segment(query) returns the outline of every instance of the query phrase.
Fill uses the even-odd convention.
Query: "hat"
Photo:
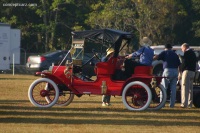
[[[170,49],[172,48],[172,45],[170,44],[165,44],[165,48]]]
[[[109,48],[105,51],[107,52],[106,56],[107,56],[114,52],[114,49],[113,48]]]
[[[144,46],[144,45],[148,45],[148,46],[152,44],[152,41],[147,37],[143,37],[143,39],[141,41],[141,45]]]

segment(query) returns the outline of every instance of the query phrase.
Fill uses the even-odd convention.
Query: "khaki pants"
[[[183,72],[182,76],[181,91],[181,106],[184,107],[192,107],[193,101],[193,82],[195,74],[195,72],[186,70],[184,71]]]

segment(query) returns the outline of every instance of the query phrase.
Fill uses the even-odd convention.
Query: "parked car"
[[[64,58],[68,52],[69,51],[59,50],[55,50],[57,51],[48,52],[41,55],[33,55],[29,56],[26,64],[26,69],[34,73],[35,75],[35,72],[40,72],[44,70],[48,70],[50,66],[54,65],[58,65]],[[66,60],[70,60],[71,62],[71,54],[67,54],[69,55],[65,58],[65,61],[63,61],[62,65],[65,65]]]

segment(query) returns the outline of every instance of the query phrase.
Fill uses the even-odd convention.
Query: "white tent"
[[[13,63],[13,53],[15,56],[15,64],[20,64],[20,34],[21,34],[19,29],[11,29],[10,24],[0,23],[0,70],[5,70],[10,69],[10,64]]]

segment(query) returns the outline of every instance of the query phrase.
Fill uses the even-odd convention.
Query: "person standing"
[[[176,85],[178,78],[178,74],[180,71],[180,60],[178,56],[172,49],[172,45],[170,44],[166,44],[165,46],[165,50],[160,53],[159,55],[155,55],[154,58],[155,59],[164,61],[163,62],[163,67],[164,71],[162,76],[167,78],[163,78],[162,80],[162,84],[164,87],[164,88],[168,89],[169,86],[171,90],[170,97],[170,108],[173,108],[175,104],[176,98]]]
[[[194,82],[197,86],[199,84],[200,78],[199,80],[200,75],[199,77],[200,73],[200,61],[196,63],[196,70],[194,78]]]
[[[109,48],[105,51],[107,52],[106,55],[107,56],[105,56],[100,60],[103,62],[107,62],[112,56],[113,58],[114,50],[113,48]],[[111,104],[110,105],[110,100],[111,96],[109,95],[103,95],[102,98],[102,106],[110,106]]]
[[[182,73],[181,94],[181,107],[184,108],[192,108],[193,100],[193,82],[195,74],[196,68],[196,60],[197,62],[196,56],[194,52],[189,46],[187,43],[183,43],[181,47],[181,48],[184,53],[183,58],[182,69]],[[179,76],[179,80],[181,77],[181,73]]]
[[[134,68],[137,66],[151,66],[152,64],[154,54],[154,50],[151,48],[150,47],[151,43],[152,45],[152,41],[147,37],[143,37],[142,41],[141,42],[141,46],[142,46],[139,50],[134,52],[130,54],[125,57],[126,59],[124,65],[125,63],[125,75],[126,73],[127,77],[130,77],[134,72]],[[139,62],[133,61],[134,58],[136,58],[139,57]]]

